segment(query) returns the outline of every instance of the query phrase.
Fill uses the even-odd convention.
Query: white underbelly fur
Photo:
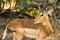
[[[18,32],[22,33],[27,37],[29,37],[36,38],[40,30],[39,29],[35,29],[27,28],[18,28],[18,30],[17,28]]]
[[[23,31],[24,29],[24,35],[27,37],[37,38],[36,37],[39,32],[39,30],[37,29],[32,29],[24,28]]]

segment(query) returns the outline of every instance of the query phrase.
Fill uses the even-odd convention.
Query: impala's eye
[[[43,16],[43,13],[41,13],[40,16]]]

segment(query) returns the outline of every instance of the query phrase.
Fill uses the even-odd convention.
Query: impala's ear
[[[52,16],[52,11],[53,13],[54,9],[50,9],[47,13],[47,15]]]
[[[51,13],[46,15],[51,16],[54,14]]]

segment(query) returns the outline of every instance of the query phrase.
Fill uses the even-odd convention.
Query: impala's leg
[[[15,38],[15,40],[22,40],[23,37],[23,33],[13,33],[13,34]]]
[[[39,37],[40,38],[35,39],[38,40],[46,40],[48,39],[43,39]]]
[[[36,40],[42,40],[40,38],[40,34],[38,33],[37,37],[36,35]]]
[[[37,35],[36,40],[43,40],[44,34],[44,32],[40,31],[41,32]]]
[[[37,40],[41,40],[38,36],[36,39]]]

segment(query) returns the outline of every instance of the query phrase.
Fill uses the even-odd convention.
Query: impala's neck
[[[48,16],[46,16],[44,21],[43,24],[50,35],[51,34],[53,33],[53,30],[50,23]]]

